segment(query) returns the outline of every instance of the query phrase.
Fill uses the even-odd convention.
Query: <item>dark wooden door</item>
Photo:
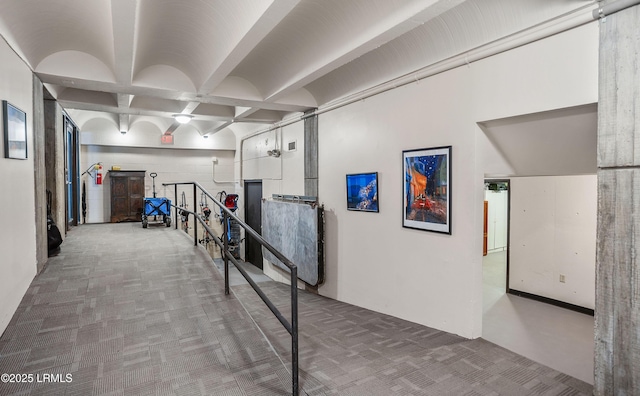
[[[126,177],[110,175],[111,203],[111,222],[121,222],[128,214],[128,180]]]
[[[111,222],[134,221],[142,221],[142,216],[145,187],[144,179],[145,175],[145,171],[110,171],[109,173],[111,196]]]
[[[262,193],[262,181],[245,181],[245,221],[249,226],[260,234],[261,234],[261,223],[262,213],[261,209]],[[263,267],[263,260],[261,244],[257,242],[254,238],[249,235],[245,235],[245,255],[246,261],[251,263],[262,270]]]
[[[141,221],[144,203],[145,187],[144,174],[140,175],[133,175],[128,178],[129,198],[129,216],[135,217],[135,221]]]

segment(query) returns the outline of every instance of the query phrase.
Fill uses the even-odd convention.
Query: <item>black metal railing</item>
[[[178,211],[194,217],[194,238],[194,246],[198,246],[197,225],[199,221],[215,243],[220,247],[224,262],[224,272],[225,294],[229,295],[229,261],[231,261],[291,336],[292,354],[292,395],[299,396],[298,338],[298,305],[297,282],[297,266],[265,240],[259,234],[240,219],[228,208],[209,193],[197,182],[182,182],[180,183],[163,183],[163,187],[173,185],[176,200],[178,196],[178,185],[193,185],[193,208],[197,208],[197,190],[199,189],[217,205],[221,211],[223,218],[223,231],[221,237],[217,237],[212,229],[208,226],[203,218],[195,212],[172,204],[175,209],[175,228],[178,229]],[[229,249],[229,219],[232,219],[244,229],[246,234],[251,236],[284,264],[290,271],[291,295],[291,324],[287,320],[238,262]]]

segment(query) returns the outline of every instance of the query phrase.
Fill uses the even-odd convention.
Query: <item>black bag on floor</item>
[[[51,215],[51,191],[47,190],[47,228],[48,250],[48,254],[49,256],[57,250],[63,241],[61,234]]]
[[[62,237],[60,232],[52,217],[48,215],[47,218],[47,226],[48,248],[48,253],[50,254],[54,251],[61,245],[62,241]]]

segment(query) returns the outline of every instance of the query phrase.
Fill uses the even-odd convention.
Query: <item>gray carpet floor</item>
[[[0,395],[285,395],[291,393],[290,360],[290,337],[248,285],[234,285],[232,295],[224,296],[223,278],[202,247],[196,248],[184,233],[163,227],[141,228],[140,223],[82,225],[69,232],[59,255],[50,258],[45,270],[35,278],[0,340],[0,373],[26,374],[23,382],[0,383]],[[590,395],[592,386],[482,340],[466,340],[453,335],[308,293],[300,290],[300,379],[303,395]],[[287,317],[289,312],[288,287],[268,280],[259,284]]]

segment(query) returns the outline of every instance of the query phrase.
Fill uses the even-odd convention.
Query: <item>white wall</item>
[[[597,207],[597,175],[574,176],[511,178],[511,236],[509,288],[557,300],[592,309],[595,307],[595,263]],[[565,283],[560,282],[560,274],[565,275]]]
[[[508,191],[499,191],[485,190],[485,199],[488,203],[488,211],[487,218],[488,226],[487,249],[489,253],[495,251],[504,251],[507,247],[507,241],[508,201]]]
[[[148,175],[155,171],[158,175],[155,180],[157,196],[171,198],[174,204],[180,204],[181,192],[184,191],[189,205],[188,209],[193,211],[193,187],[179,187],[178,197],[176,201],[173,187],[163,187],[161,183],[197,181],[213,195],[223,190],[229,193],[234,192],[234,183],[217,183],[213,181],[215,165],[215,178],[219,181],[233,181],[234,175],[234,152],[229,150],[193,150],[102,146],[82,145],[81,156],[81,167],[83,171],[89,168],[93,163],[102,162],[103,166],[103,185],[96,185],[93,179],[86,175],[81,178],[86,182],[87,192],[87,223],[101,223],[110,221],[110,198],[108,170],[114,165],[120,166],[122,170],[147,170],[145,181],[145,196],[152,197],[152,178]],[[199,206],[200,200],[200,195],[197,199]],[[214,165],[214,157],[218,162]]]
[[[471,338],[481,336],[482,308],[482,267],[483,189],[487,163],[497,175],[505,162],[490,159],[496,153],[486,148],[486,138],[476,123],[481,121],[597,102],[597,72],[598,26],[594,23],[464,66],[321,115],[319,121],[319,196],[326,209],[326,283],[318,289],[322,295]],[[452,145],[452,236],[402,228],[402,150]],[[345,174],[378,170],[380,179],[379,190],[380,214],[346,211]]]
[[[30,70],[7,45],[4,40],[0,41],[0,99],[6,100],[26,112],[28,160],[4,159],[4,141],[0,138],[0,185],[2,189],[0,193],[0,205],[3,209],[2,220],[0,227],[0,333],[4,331],[25,293],[36,272],[37,261],[36,256],[36,244],[34,182],[33,117],[32,74]],[[2,116],[0,111],[0,126]]]

